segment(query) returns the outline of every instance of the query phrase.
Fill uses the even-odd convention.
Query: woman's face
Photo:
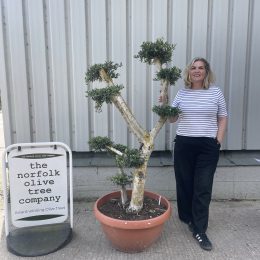
[[[189,70],[189,74],[191,82],[194,83],[199,83],[203,84],[203,82],[206,76],[206,72],[205,65],[203,61],[195,61],[191,66]]]

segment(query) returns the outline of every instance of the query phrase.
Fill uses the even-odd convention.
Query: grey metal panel
[[[191,40],[190,50],[191,56],[187,58],[191,59],[194,57],[206,57],[207,43],[207,35],[208,19],[207,21],[208,15],[208,2],[210,1],[199,0],[195,0],[190,2],[192,2],[192,8],[189,27],[190,25],[191,29],[192,27],[190,40]]]
[[[25,44],[24,36],[23,19],[23,11],[22,2],[18,0],[11,1],[5,1],[6,13],[7,37],[8,47],[7,54],[9,58],[8,78],[9,78],[8,82],[9,94],[8,98],[10,99],[11,103],[9,107],[11,111],[10,116],[12,123],[12,130],[11,128],[12,140],[14,142],[31,142],[31,131],[30,122],[29,103],[28,96],[26,63]]]
[[[103,0],[90,0],[91,16],[91,65],[97,63],[104,63],[107,59],[107,42],[106,11],[106,7],[107,1]],[[102,107],[102,113],[94,113],[93,118],[93,135],[96,136],[100,135],[101,136],[108,136],[108,108],[105,103]],[[98,82],[93,83],[93,88],[105,87],[105,85]]]
[[[228,108],[230,116],[229,118],[228,129],[229,133],[227,140],[227,144],[228,148],[234,150],[238,150],[242,149],[243,117],[243,110],[245,105],[243,102],[244,90],[245,78],[247,38],[248,14],[248,1],[241,0],[237,0],[233,2],[232,25],[231,39],[230,58],[230,66],[229,85]]]
[[[209,60],[216,75],[218,85],[222,89],[228,104],[229,120],[227,134],[223,148],[231,150],[250,149],[260,149],[260,139],[257,135],[260,129],[259,110],[259,88],[257,84],[259,80],[258,66],[259,60],[259,35],[256,31],[260,24],[259,18],[260,6],[259,1],[239,0],[226,1],[182,0],[109,0],[65,0],[25,0],[1,0],[0,57],[1,70],[0,75],[4,117],[5,137],[7,145],[15,142],[59,140],[69,144],[74,151],[89,151],[88,142],[90,136],[108,135],[118,142],[135,146],[139,145],[135,138],[128,130],[118,111],[110,105],[103,105],[101,114],[95,113],[93,102],[85,98],[85,90],[101,85],[96,83],[86,86],[84,80],[87,67],[95,63],[102,63],[110,58],[115,62],[122,62],[123,67],[119,69],[120,77],[115,83],[124,85],[123,96],[129,104],[141,125],[148,130],[152,128],[157,120],[157,116],[151,113],[151,107],[157,103],[159,83],[152,80],[156,69],[141,63],[132,57],[139,51],[140,44],[144,41],[163,37],[169,41],[177,44],[171,64],[184,69],[187,62],[194,56],[204,56]],[[177,125],[167,123],[158,136],[155,146],[156,150],[170,149]],[[178,90],[184,86],[180,79],[174,87],[170,89],[170,101],[174,98]]]
[[[260,6],[260,1],[254,1],[254,4],[252,8],[252,21],[251,25],[252,27],[250,43],[250,54],[249,75],[248,86],[249,91],[248,95],[247,106],[248,106],[246,118],[246,149],[259,149],[260,145],[260,139],[259,135],[260,131],[260,117],[259,113],[260,109],[260,104],[259,100],[260,96],[260,89],[259,85],[260,79],[260,72],[259,68],[260,56],[259,48],[260,44],[260,36],[259,32],[260,18],[259,14]]]
[[[70,128],[69,106],[68,97],[68,79],[66,42],[65,9],[63,0],[52,1],[50,0],[47,2],[48,36],[48,45],[49,65],[50,69],[49,73],[50,81],[50,88],[52,103],[51,109],[52,113],[52,137],[54,141],[60,141],[66,143],[67,145],[71,145]]]
[[[129,68],[127,61],[129,61],[129,55],[128,51],[130,46],[127,37],[129,33],[129,28],[127,28],[127,22],[129,11],[126,1],[116,0],[111,1],[110,11],[111,17],[110,15],[111,21],[110,25],[109,44],[110,48],[109,53],[109,59],[117,63],[122,63],[122,67],[118,70],[120,75],[118,79],[113,82],[116,84],[121,84],[125,87],[121,92],[124,99],[127,101],[128,96],[127,93],[129,87],[130,87],[127,81],[127,71]],[[128,138],[128,132],[126,123],[122,120],[122,116],[114,106],[110,106],[110,122],[109,135],[113,139],[115,143],[120,143],[126,145]]]
[[[158,38],[168,39],[167,30],[167,15],[168,1],[166,0],[155,0],[151,2],[151,22],[149,23],[150,27],[151,35],[149,35],[150,40],[154,41]],[[149,72],[147,76],[147,92],[146,96],[148,97],[147,112],[149,112],[147,118],[147,128],[148,130],[152,129],[155,125],[159,118],[155,113],[152,113],[152,108],[154,104],[158,105],[158,101],[160,86],[160,82],[152,80],[155,78],[157,68],[153,65],[149,67]],[[157,139],[156,137],[154,149],[157,150],[165,150],[166,146],[166,131],[164,126],[158,134]]]
[[[229,85],[226,81],[226,78],[229,78],[229,72],[227,66],[227,61],[229,61],[228,47],[228,35],[230,31],[229,21],[228,17],[229,13],[229,1],[223,0],[213,1],[212,14],[212,20],[211,27],[208,29],[211,30],[211,44],[209,52],[209,60],[211,64],[213,70],[216,77],[216,85],[220,87],[225,96],[227,101],[228,95],[227,97],[226,93],[229,89]],[[222,149],[226,149],[226,143],[227,137],[222,145]],[[221,16],[221,23],[220,21]]]
[[[4,53],[5,48],[4,37],[3,37],[5,28],[4,30],[3,26],[0,26],[0,77],[0,85],[1,93],[0,91],[1,96],[1,100],[3,115],[3,122],[5,139],[5,143],[11,144],[10,143],[12,142],[11,129],[11,119],[10,121],[11,114],[9,106],[10,106],[10,103],[8,99],[9,95],[8,91],[8,87],[6,74],[7,66],[5,58],[5,51]],[[0,10],[0,21],[4,21],[2,14],[2,7]]]
[[[189,2],[191,2],[187,0],[182,1],[171,1],[170,8],[169,16],[168,21],[169,19],[169,27],[170,31],[169,35],[172,43],[176,44],[171,65],[179,67],[183,71],[186,65],[187,57],[188,36],[189,28],[188,24],[189,14]],[[167,123],[166,127],[167,127],[169,135],[167,145],[167,149],[172,149],[172,143],[175,137],[176,133],[177,125],[176,123],[172,124]],[[180,78],[175,86],[170,87],[170,101],[171,103],[179,89],[183,88],[183,82]]]
[[[88,106],[89,100],[85,97],[85,93],[87,89],[84,78],[85,73],[87,69],[87,60],[90,58],[87,56],[86,35],[86,26],[87,28],[85,13],[85,0],[78,0],[76,1],[70,0],[67,7],[68,17],[68,40],[69,46],[68,50],[69,54],[69,71],[70,79],[69,83],[70,87],[70,93],[71,113],[72,117],[70,122],[72,130],[72,149],[78,151],[82,151],[89,150],[88,142],[90,133],[89,132],[89,111]]]
[[[132,83],[130,96],[130,106],[132,110],[140,124],[145,128],[147,127],[146,122],[146,117],[148,108],[147,95],[146,96],[147,79],[146,75],[148,66],[141,62],[136,59],[131,59],[131,71]],[[131,8],[132,17],[131,24],[131,33],[132,39],[131,54],[132,56],[137,54],[143,41],[147,41],[147,15],[148,7],[147,1],[143,1],[133,0]],[[137,147],[138,145],[136,138],[131,135],[130,144]]]
[[[31,101],[31,113],[32,115],[30,119],[32,123],[32,140],[36,142],[42,142],[51,140],[50,139],[49,106],[48,94],[47,79],[47,71],[46,54],[44,23],[44,15],[43,6],[41,1],[27,0],[25,8],[25,12],[27,19],[27,34],[28,66],[30,82],[28,85],[30,90],[29,93]]]

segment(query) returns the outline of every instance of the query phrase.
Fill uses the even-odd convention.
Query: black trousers
[[[214,138],[202,137],[191,137],[179,136],[177,135],[175,140],[174,155],[174,166],[176,182],[177,202],[179,218],[186,223],[192,222],[194,226],[194,231],[197,233],[205,233],[208,227],[209,207],[211,199],[214,175],[219,157],[219,152],[220,146]]]

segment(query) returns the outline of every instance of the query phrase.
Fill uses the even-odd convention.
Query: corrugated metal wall
[[[249,150],[260,149],[260,122],[259,118],[260,76],[259,66],[260,58],[260,35],[257,31],[260,26],[260,1],[250,0],[99,0],[1,0],[0,25],[0,76],[6,145],[19,142],[49,141],[56,140],[69,144],[73,151],[89,151],[88,140],[90,136],[101,135],[108,135],[118,142],[132,145],[136,144],[135,138],[128,131],[119,113],[111,106],[103,106],[103,113],[95,114],[93,102],[85,98],[86,87],[84,80],[85,73],[89,65],[106,61],[122,62],[123,66],[120,70],[121,75],[117,82],[126,85],[123,94],[141,123],[146,129],[151,129],[158,118],[149,109],[157,102],[158,92],[158,82],[153,81],[154,68],[149,67],[133,58],[142,42],[160,37],[177,44],[172,63],[183,69],[188,61],[195,56],[204,56],[210,61],[217,78],[217,82],[224,92],[228,104],[229,116],[228,130],[224,148],[230,150]],[[170,149],[176,128],[167,124],[159,134],[155,149],[160,150]],[[181,79],[171,91],[171,100],[182,85]]]

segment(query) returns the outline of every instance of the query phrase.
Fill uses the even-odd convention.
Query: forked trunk
[[[129,212],[138,212],[142,209],[143,205],[144,195],[144,190],[146,177],[147,171],[147,165],[151,154],[153,149],[153,144],[149,143],[151,142],[146,142],[143,147],[143,152],[145,160],[143,164],[139,167],[135,169],[133,176],[133,184],[131,200],[129,207],[127,210]]]
[[[141,169],[139,168],[135,170],[133,181],[133,185],[132,192],[131,201],[128,209],[126,210],[129,212],[138,212],[142,209],[143,205],[144,195],[145,177],[147,169]]]

